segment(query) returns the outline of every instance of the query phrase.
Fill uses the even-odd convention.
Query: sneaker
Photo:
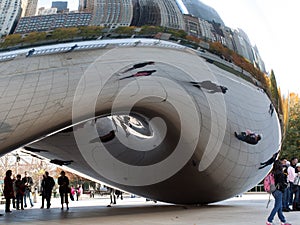
[[[266,224],[267,225],[272,225],[272,223],[267,221]]]

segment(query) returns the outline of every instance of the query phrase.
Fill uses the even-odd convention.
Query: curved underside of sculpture
[[[281,137],[277,114],[270,115],[269,110],[270,100],[263,90],[249,82],[206,61],[198,52],[173,43],[148,39],[134,40],[105,40],[90,42],[79,42],[74,48],[72,43],[35,48],[29,55],[29,49],[0,54],[0,81],[1,99],[0,154],[4,154],[17,148],[22,147],[52,160],[67,164],[71,168],[99,180],[119,188],[145,197],[162,201],[183,204],[208,203],[223,200],[245,191],[257,184],[270,169],[270,165],[260,166],[279,150]],[[262,140],[255,145],[250,145],[237,139],[234,134],[249,129],[262,135]],[[209,53],[200,53],[213,58]]]

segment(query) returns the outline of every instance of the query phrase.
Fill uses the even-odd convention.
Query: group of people
[[[267,220],[266,225],[272,225],[272,222],[276,214],[276,212],[281,222],[281,225],[292,225],[286,222],[286,219],[282,212],[296,211],[300,211],[300,163],[298,163],[298,159],[294,156],[289,163],[286,159],[277,160],[274,162],[273,167],[270,173],[273,173],[275,182],[275,190],[272,194],[275,200],[274,206]],[[289,207],[292,206],[292,209]]]
[[[4,195],[6,203],[5,204],[5,212],[10,214],[11,210],[11,203],[16,210],[23,210],[28,206],[26,201],[27,197],[32,208],[34,206],[31,194],[32,193],[33,181],[32,177],[29,176],[27,171],[24,173],[24,177],[22,179],[21,174],[17,174],[15,179],[13,176],[12,170],[7,170],[4,180]],[[43,176],[41,184],[41,191],[42,201],[41,210],[45,207],[44,203],[46,199],[46,206],[48,210],[51,205],[51,199],[52,191],[55,185],[54,179],[50,176],[47,170]],[[71,189],[69,186],[69,180],[64,171],[61,171],[60,176],[58,179],[59,191],[61,199],[61,209],[64,210],[64,203],[66,204],[67,210],[69,210],[68,201],[68,194],[71,193]],[[80,195],[77,191],[77,200]],[[82,191],[82,188],[79,188],[79,191]]]
[[[7,169],[6,174],[6,175],[4,179],[4,194],[6,201],[5,208],[5,212],[7,213],[11,212],[10,207],[10,206],[12,200],[13,207],[17,209],[18,210],[24,210],[24,206],[26,209],[27,205],[26,199],[29,198],[30,204],[32,208],[34,206],[33,203],[31,196],[31,189],[33,184],[33,180],[32,179],[28,174],[29,173],[25,172],[23,179],[20,174],[16,174],[16,178],[12,178],[12,171]]]

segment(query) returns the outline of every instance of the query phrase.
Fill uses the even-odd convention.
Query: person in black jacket
[[[41,209],[44,208],[44,201],[46,198],[47,205],[47,209],[49,209],[51,205],[51,198],[52,190],[55,184],[54,180],[50,175],[49,177],[49,172],[48,174],[47,170],[43,176],[43,179],[41,184],[42,190],[42,204]]]
[[[62,204],[61,210],[63,210],[63,204],[65,201],[67,208],[67,210],[69,210],[68,203],[68,193],[70,192],[69,189],[69,180],[67,176],[65,176],[65,172],[63,171],[61,171],[60,175],[61,175],[58,179],[59,191],[61,198],[61,206]]]
[[[272,173],[274,174],[275,183],[276,189],[272,194],[275,200],[274,207],[271,212],[267,220],[266,225],[271,225],[276,213],[277,213],[278,216],[281,222],[281,225],[292,225],[289,223],[287,223],[282,211],[282,199],[284,190],[287,188],[287,180],[283,172],[283,167],[280,161],[281,160],[276,160],[273,165]]]

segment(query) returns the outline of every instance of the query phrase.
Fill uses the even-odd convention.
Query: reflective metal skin
[[[29,49],[0,54],[0,81],[1,103],[0,150],[1,155],[22,146],[31,151],[121,189],[152,199],[168,202],[184,204],[209,203],[226,199],[249,189],[261,181],[270,168],[270,164],[260,169],[262,163],[269,159],[278,151],[281,138],[277,114],[270,115],[268,112],[270,101],[262,89],[208,62],[197,52],[179,45],[168,42],[149,39],[122,39],[120,40],[102,40],[90,42],[78,42],[75,49],[73,44],[38,47],[28,55]],[[250,145],[237,139],[233,133],[247,130],[262,134],[262,139],[255,145]],[[208,53],[200,53],[212,57]]]

